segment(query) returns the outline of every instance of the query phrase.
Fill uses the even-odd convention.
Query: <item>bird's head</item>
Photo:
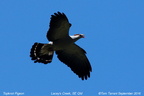
[[[84,38],[84,34],[75,34],[73,35],[80,38]]]
[[[73,40],[75,42],[81,38],[84,38],[84,34],[75,34],[72,36],[70,36]]]

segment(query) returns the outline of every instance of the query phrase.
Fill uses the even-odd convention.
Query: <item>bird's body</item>
[[[37,62],[47,64],[47,63],[51,63],[53,57],[54,51],[56,52],[57,56],[61,62],[65,63],[68,67],[70,67],[72,71],[78,75],[83,80],[88,78],[89,76],[90,78],[90,73],[92,70],[90,63],[85,54],[86,54],[85,50],[81,48],[77,45],[74,43],[81,38],[85,37],[84,36],[83,34],[76,34],[73,36],[69,36],[69,29],[71,26],[71,25],[68,20],[65,14],[63,13],[57,12],[59,13],[53,13],[55,14],[51,16],[50,27],[47,34],[47,37],[50,42],[48,44],[36,43],[33,45],[31,50],[30,55],[31,59],[34,60],[35,64]]]
[[[53,41],[53,45],[55,49],[55,50],[59,50],[63,49],[67,47],[71,44],[74,43],[72,39],[73,38],[67,37],[65,38],[63,38]]]

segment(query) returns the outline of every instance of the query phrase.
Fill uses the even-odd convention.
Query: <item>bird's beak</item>
[[[85,38],[84,34],[81,34],[82,38]]]

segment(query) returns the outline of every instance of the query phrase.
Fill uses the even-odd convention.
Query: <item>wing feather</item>
[[[75,44],[73,44],[69,46],[70,47],[64,50],[55,51],[57,52],[55,53],[59,56],[57,56],[61,62],[65,63],[68,67],[70,67],[72,71],[76,74],[83,80],[88,78],[89,76],[90,78],[90,73],[92,70],[90,63],[85,54],[86,53],[84,49],[81,48]]]
[[[68,19],[64,13],[56,12],[58,13],[54,13],[54,15],[51,15],[51,18],[49,27],[50,27],[47,33],[47,37],[49,41],[53,41],[58,39],[63,38],[67,36],[69,36],[69,29],[71,25],[68,20]]]

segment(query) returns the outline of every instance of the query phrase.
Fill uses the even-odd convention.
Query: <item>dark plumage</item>
[[[59,60],[64,63],[69,67],[70,67],[73,72],[79,76],[82,80],[87,79],[90,77],[90,73],[92,70],[92,68],[89,61],[86,56],[86,51],[74,43],[81,38],[84,38],[84,35],[82,34],[76,34],[73,36],[69,36],[69,29],[71,26],[71,25],[68,20],[68,19],[64,13],[56,12],[58,13],[54,13],[54,15],[51,15],[51,18],[49,27],[50,27],[47,33],[47,37],[50,42],[47,44],[38,43],[34,43],[34,44],[31,49],[30,56],[32,60],[34,60],[35,64],[36,62],[41,63],[45,63],[43,64],[51,63],[52,61],[53,56],[54,52],[55,51]]]

